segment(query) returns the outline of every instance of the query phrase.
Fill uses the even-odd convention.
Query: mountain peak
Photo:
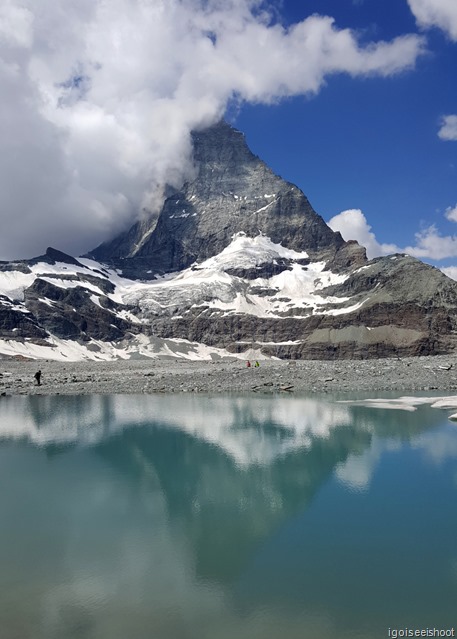
[[[274,243],[281,243],[284,247],[297,251],[307,251],[313,259],[334,260],[337,268],[341,268],[344,261],[351,263],[352,256],[358,264],[365,260],[363,249],[348,251],[340,234],[333,232],[313,209],[306,197],[297,187],[278,176],[260,159],[251,152],[242,133],[223,120],[206,129],[192,133],[195,170],[194,178],[167,197],[157,218],[138,222],[114,240],[91,251],[91,256],[102,261],[114,263],[130,274],[160,273],[177,271],[218,254],[229,245],[234,234],[241,232],[252,238],[262,233]],[[346,253],[345,260],[337,260],[339,250]]]
[[[35,264],[39,262],[46,263],[53,265],[57,263],[62,263],[77,266],[81,268],[85,268],[77,259],[59,250],[52,247],[48,247],[44,255],[26,261],[30,264]]]

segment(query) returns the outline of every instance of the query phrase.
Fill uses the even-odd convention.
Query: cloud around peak
[[[0,260],[37,254],[50,243],[75,254],[87,250],[120,230],[143,211],[159,207],[164,182],[177,185],[192,171],[190,130],[205,127],[221,118],[230,102],[273,103],[288,96],[317,94],[331,74],[388,76],[413,67],[426,45],[419,35],[405,35],[388,42],[373,42],[362,46],[353,30],[339,29],[331,17],[313,15],[289,27],[284,27],[267,3],[256,0],[170,0],[151,3],[138,0],[81,0],[75,4],[56,0],[5,0],[0,8],[0,83],[3,89],[0,110],[0,131],[4,152],[0,161],[0,211],[3,229],[9,229],[0,239]]]

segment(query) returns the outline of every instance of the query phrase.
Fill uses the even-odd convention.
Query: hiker
[[[260,365],[258,361],[255,362],[255,367],[260,367]]]
[[[41,384],[41,370],[40,370],[35,373],[34,377],[38,386],[42,385]]]
[[[248,368],[251,367],[251,364],[249,360],[247,360],[247,364],[246,365]]]

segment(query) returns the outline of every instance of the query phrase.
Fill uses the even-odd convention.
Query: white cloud
[[[457,257],[457,236],[452,235],[446,236],[441,235],[434,224],[415,234],[415,244],[410,246],[402,247],[392,244],[380,243],[377,239],[361,210],[357,209],[350,209],[342,212],[331,219],[327,224],[335,231],[339,231],[345,240],[356,240],[367,249],[367,255],[370,260],[374,257],[394,253],[405,253],[418,258],[426,258],[434,260],[440,260],[448,258]],[[446,215],[449,219],[455,219],[451,216],[455,215],[457,220],[457,207],[453,208],[448,207]]]
[[[231,100],[272,103],[286,96],[317,93],[329,75],[339,73],[387,76],[411,67],[424,49],[424,39],[413,34],[361,47],[354,31],[338,29],[331,18],[314,15],[286,29],[272,19],[261,0],[158,0],[149,3],[144,0],[81,0],[72,3],[62,0],[3,0],[0,10],[0,83],[3,92],[0,107],[0,137],[3,146],[0,161],[0,212],[3,231],[0,238],[0,259],[37,254],[50,244],[75,253],[85,251],[125,226],[144,207],[157,207],[163,182],[178,184],[191,169],[189,132],[219,120]]]
[[[23,47],[27,47],[31,45],[32,39],[33,13],[22,6],[18,5],[12,0],[3,0],[0,10],[0,42],[4,42],[10,45]]]
[[[444,267],[440,269],[443,273],[452,279],[457,280],[457,266],[450,266],[448,267]]]
[[[366,218],[360,209],[350,209],[342,212],[333,217],[328,223],[331,229],[335,231],[339,231],[345,240],[355,240],[367,249],[367,256],[370,260],[375,257],[402,251],[395,244],[383,244],[378,242],[367,221]]]
[[[408,0],[409,6],[419,25],[425,28],[434,26],[439,28],[446,32],[452,40],[457,40],[457,4],[455,0]]]
[[[444,236],[440,234],[435,225],[431,225],[424,230],[415,234],[416,242],[415,246],[407,246],[401,251],[407,253],[415,257],[422,258],[427,258],[435,260],[440,260],[452,257],[457,257],[457,236]]]
[[[441,127],[437,135],[442,139],[446,141],[457,141],[457,115],[447,115],[442,118],[442,122]]]
[[[445,217],[449,220],[455,222],[457,222],[457,204],[453,207],[447,207],[446,211],[445,212]]]

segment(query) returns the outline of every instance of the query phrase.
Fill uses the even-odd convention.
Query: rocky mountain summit
[[[438,270],[406,255],[395,255],[368,261],[363,247],[332,231],[298,188],[279,177],[248,149],[243,135],[223,122],[193,135],[195,175],[178,190],[169,188],[160,213],[146,216],[121,235],[77,259],[53,249],[32,260],[0,263],[0,354],[65,359],[129,357],[167,355],[198,359],[219,356],[339,359],[452,353],[456,346],[457,284]]]
[[[127,232],[90,252],[87,257],[121,268],[125,274],[144,277],[153,274],[180,271],[219,253],[230,244],[235,233],[243,233],[252,238],[260,234],[269,237],[272,242],[297,251],[306,250],[310,260],[332,262],[337,270],[364,263],[365,251],[357,244],[344,242],[340,234],[332,231],[312,208],[304,194],[296,187],[276,175],[257,157],[250,151],[242,134],[223,121],[207,130],[193,134],[195,179],[185,183],[180,191],[174,190],[167,198],[159,215],[138,222]]]

